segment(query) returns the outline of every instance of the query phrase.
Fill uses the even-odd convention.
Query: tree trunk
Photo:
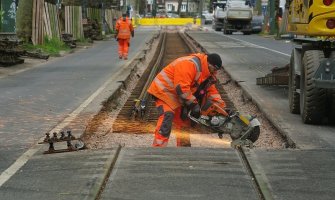
[[[33,0],[20,0],[19,3],[17,12],[16,27],[16,32],[18,37],[26,42],[30,42],[31,41],[32,31],[32,14],[33,4]]]
[[[184,0],[178,0],[178,7],[177,12],[180,17],[181,15],[180,16],[181,13],[181,9],[182,1]]]

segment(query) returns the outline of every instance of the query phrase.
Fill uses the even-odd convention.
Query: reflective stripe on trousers
[[[127,57],[128,55],[129,45],[130,39],[118,39],[118,53],[120,57]]]

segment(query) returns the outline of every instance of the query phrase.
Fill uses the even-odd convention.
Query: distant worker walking
[[[214,102],[223,108],[226,106],[214,84],[215,76],[218,70],[222,68],[222,61],[219,55],[214,53],[208,55],[204,54],[198,53],[176,59],[165,67],[155,78],[147,91],[156,98],[156,106],[159,112],[159,116],[154,135],[153,147],[163,147],[167,146],[171,131],[173,122],[178,126],[189,125],[188,112],[195,118],[199,118],[201,114],[201,109],[205,109]]]
[[[128,54],[130,43],[130,36],[134,37],[134,29],[130,19],[128,18],[126,14],[123,14],[121,18],[116,22],[116,34],[115,36],[118,42],[118,51],[119,57],[120,59],[124,58],[126,61],[128,58]]]

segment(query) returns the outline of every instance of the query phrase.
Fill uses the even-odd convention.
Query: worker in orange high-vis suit
[[[147,91],[154,96],[156,105],[159,112],[159,116],[154,134],[153,147],[165,147],[168,143],[173,123],[179,123],[182,121],[190,121],[187,117],[188,111],[193,117],[200,118],[201,106],[207,107],[212,103],[216,103],[223,108],[226,106],[214,84],[212,84],[207,87],[203,87],[203,85],[214,78],[216,80],[215,75],[218,70],[222,68],[222,62],[221,58],[218,54],[214,53],[206,55],[198,53],[176,59],[165,67],[155,78]],[[205,88],[204,91],[200,91],[201,100],[200,98],[195,96],[195,92],[199,93],[199,88]],[[186,112],[183,108],[187,108]]]
[[[121,18],[116,22],[116,34],[115,36],[118,42],[118,51],[119,57],[120,59],[125,58],[123,59],[127,60],[130,43],[130,36],[134,37],[134,29],[131,21],[127,16],[126,14],[123,14]]]

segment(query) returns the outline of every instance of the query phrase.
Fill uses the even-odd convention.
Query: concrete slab
[[[260,183],[261,189],[268,195],[266,199],[283,200],[314,200],[318,199],[327,200],[333,200],[335,196],[335,155],[335,150],[320,149],[318,150],[249,150],[246,154],[256,176],[256,180]]]
[[[35,154],[23,168],[18,172],[0,188],[0,199],[7,200],[35,200],[39,199],[52,200],[66,200],[70,199],[72,200],[95,199],[105,178],[116,153],[116,149],[112,149],[108,150],[99,150],[93,151],[84,150],[76,152],[57,154],[44,155],[40,152]]]
[[[126,148],[121,150],[118,160],[115,165],[109,180],[102,195],[101,200],[114,199],[158,200],[177,200],[184,199],[200,200],[208,199],[215,200],[230,199],[234,200],[239,199],[259,199],[253,187],[251,178],[246,172],[242,164],[236,151],[232,149],[216,149],[194,148]]]

